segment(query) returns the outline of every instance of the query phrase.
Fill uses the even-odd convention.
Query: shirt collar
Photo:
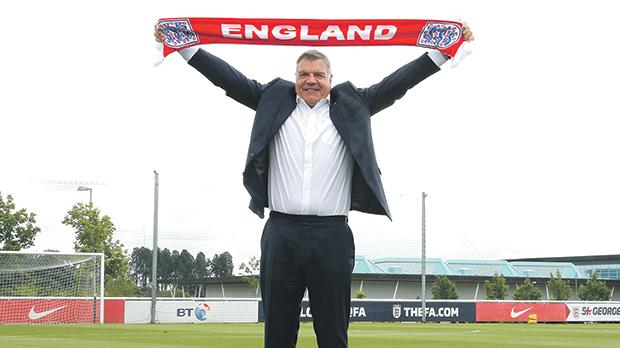
[[[315,107],[319,107],[325,105],[329,105],[330,99],[330,95],[329,95],[325,98],[320,100],[315,106]],[[301,103],[307,107],[310,108],[310,107],[298,94],[296,97],[296,101],[298,105]]]

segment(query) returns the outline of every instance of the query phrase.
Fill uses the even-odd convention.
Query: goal
[[[0,251],[0,324],[33,324],[104,323],[104,256],[100,253],[76,253],[70,254],[50,252],[37,253]]]

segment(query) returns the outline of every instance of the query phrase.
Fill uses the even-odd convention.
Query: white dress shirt
[[[320,100],[313,108],[309,107],[303,99],[297,96],[297,106],[270,143],[269,151],[268,203],[271,210],[289,214],[326,216],[339,215],[348,215],[350,208],[353,169],[354,161],[329,116],[329,99]],[[428,55],[438,67],[446,62],[446,58],[438,50],[431,50]],[[178,51],[188,62],[198,50],[197,46]]]
[[[271,210],[289,214],[326,216],[335,215],[347,215],[350,207],[353,166],[353,159],[329,117],[329,98],[320,101],[311,109],[302,98],[297,97],[297,106],[270,143],[269,148],[269,171],[268,188],[269,206]]]

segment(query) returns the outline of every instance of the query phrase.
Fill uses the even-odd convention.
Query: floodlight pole
[[[92,191],[93,191],[91,187],[79,186],[77,189],[77,191],[89,191],[89,203],[92,204]]]
[[[421,288],[422,310],[422,316],[421,321],[426,323],[426,254],[425,221],[425,199],[428,195],[423,192],[422,195],[422,230],[421,269]]]
[[[158,227],[158,200],[159,180],[159,176],[158,172],[154,170],[155,179],[154,190],[154,211],[153,234],[152,261],[152,265],[151,304],[151,323],[154,324],[156,323],[156,308],[157,286],[157,259],[158,249],[157,245]]]

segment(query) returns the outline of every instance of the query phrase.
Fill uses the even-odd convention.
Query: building
[[[496,274],[504,276],[509,287],[507,299],[511,299],[515,290],[526,278],[530,278],[535,287],[539,288],[543,294],[543,300],[550,300],[551,296],[547,284],[553,273],[559,272],[563,279],[569,282],[573,291],[570,300],[578,300],[577,289],[589,279],[589,274],[572,263],[564,261],[554,262],[550,261],[506,260],[445,260],[437,258],[428,258],[426,262],[427,285],[426,290],[426,298],[432,298],[430,287],[437,276],[443,275],[447,276],[456,283],[459,299],[466,300],[486,300],[484,282]],[[369,298],[408,299],[421,299],[421,258],[385,258],[369,260],[362,256],[357,256],[353,278],[352,295],[360,291]],[[612,290],[612,300],[620,300],[620,293],[616,292],[615,288],[620,286],[620,280],[607,280],[607,284]]]
[[[581,270],[590,275],[595,271],[600,279],[616,280],[620,280],[620,255],[596,255],[594,256],[578,256],[556,257],[548,257],[508,260],[511,262],[569,262],[573,264]]]
[[[611,301],[620,301],[620,255],[588,256],[557,258],[544,258],[509,260],[446,260],[438,258],[430,258],[426,260],[426,271],[427,277],[426,298],[432,298],[430,287],[438,275],[446,275],[456,283],[459,300],[486,300],[484,282],[496,274],[504,276],[509,287],[507,300],[511,299],[518,285],[522,284],[525,278],[530,278],[534,286],[542,291],[544,300],[550,300],[550,293],[547,284],[553,273],[559,272],[563,279],[568,281],[573,291],[569,300],[578,300],[577,289],[589,279],[591,273],[595,270],[611,289]],[[363,256],[356,256],[351,291],[352,299],[362,292],[368,299],[397,299],[404,300],[421,298],[421,260],[417,258],[383,258],[371,260]],[[244,298],[260,297],[259,289],[248,285],[246,277],[212,278],[180,281],[175,284],[174,297]]]

